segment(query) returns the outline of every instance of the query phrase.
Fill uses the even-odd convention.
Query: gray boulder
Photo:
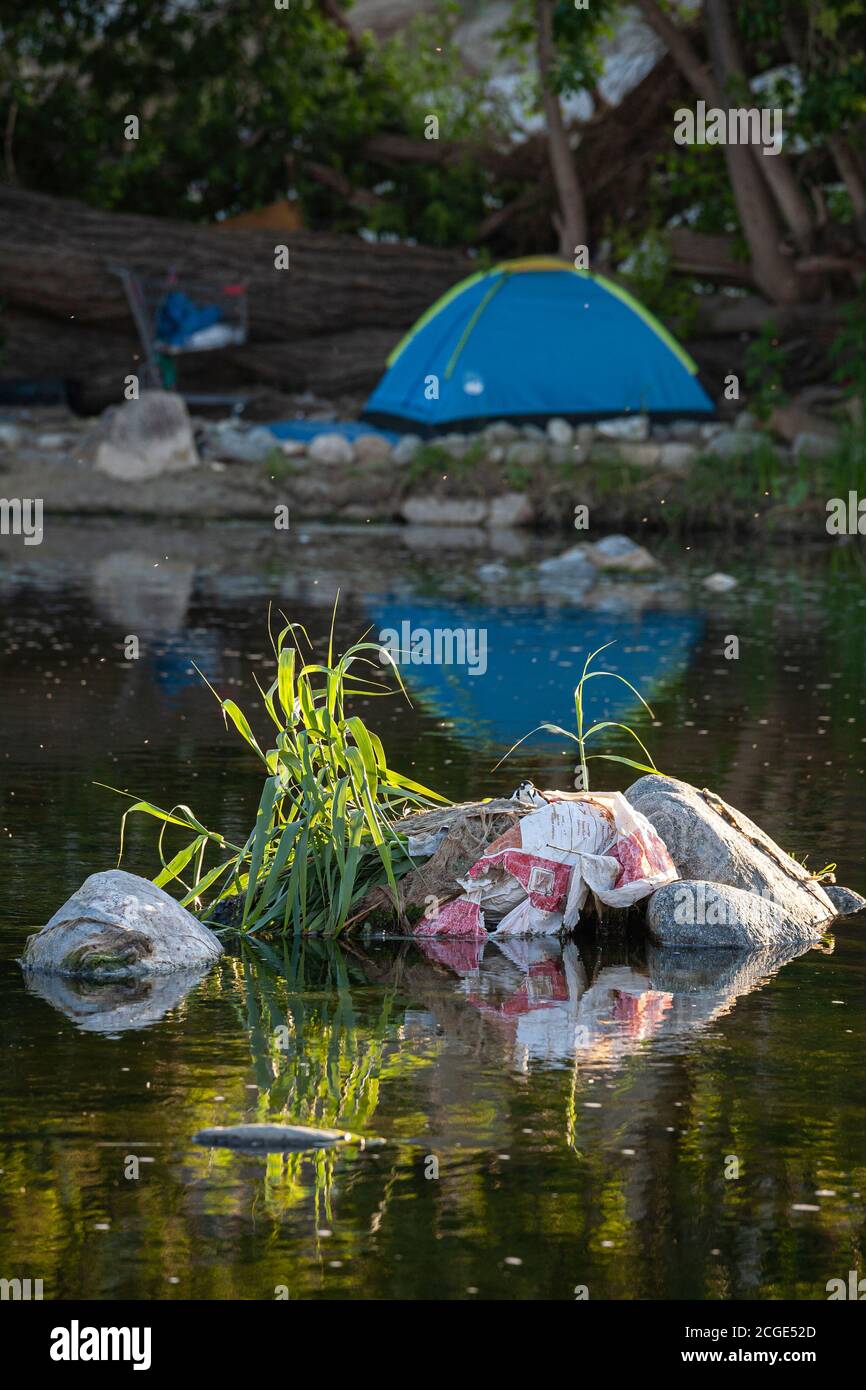
[[[840,916],[852,915],[861,911],[866,905],[866,898],[854,891],[835,884],[824,887],[824,891]]]
[[[723,884],[704,881],[684,880],[666,885],[652,894],[647,907],[647,923],[657,941],[665,946],[710,949],[758,950],[776,945],[795,946],[821,939],[821,926],[791,916],[769,897]]]
[[[215,962],[223,951],[217,937],[159,887],[148,881],[120,869],[92,874],[41,930],[28,938],[21,964],[26,971],[50,972],[66,976],[111,980],[186,970]]]
[[[193,1142],[204,1146],[223,1147],[250,1152],[293,1152],[330,1147],[340,1144],[364,1144],[363,1140],[347,1131],[275,1124],[252,1123],[225,1127],[213,1127],[202,1130],[193,1136]]]
[[[94,464],[97,470],[124,481],[134,482],[189,469],[198,465],[199,459],[185,402],[180,395],[160,390],[145,390],[138,398],[110,408],[101,417]]]
[[[774,905],[789,923],[807,933],[812,928],[823,925],[838,914],[823,888],[811,880],[803,867],[788,855],[750,819],[709,791],[705,795],[689,784],[659,775],[646,775],[633,784],[625,794],[630,804],[648,818],[667,846],[681,879],[703,881],[749,892],[765,900],[764,906]],[[756,944],[764,944],[760,934]],[[762,915],[760,921],[770,921]]]

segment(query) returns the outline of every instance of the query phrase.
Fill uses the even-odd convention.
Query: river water
[[[361,713],[383,737],[392,765],[458,799],[509,792],[526,776],[541,786],[571,787],[573,757],[563,736],[538,736],[493,770],[507,747],[542,720],[569,724],[569,701],[587,648],[614,641],[604,661],[636,683],[654,707],[651,721],[611,689],[594,709],[635,722],[661,770],[719,792],[815,869],[836,860],[839,881],[865,892],[864,562],[856,546],[654,545],[665,565],[657,582],[603,580],[588,591],[537,580],[529,537],[500,541],[494,554],[473,533],[309,528],[263,539],[259,526],[52,521],[39,548],[10,537],[0,551],[0,846],[0,1017],[5,1051],[0,1106],[0,1277],[42,1279],[46,1298],[689,1298],[826,1298],[826,1283],[864,1265],[864,921],[841,920],[833,940],[790,959],[575,943],[420,949],[397,941],[293,942],[269,955],[238,947],[201,981],[184,990],[26,988],[16,961],[24,940],[90,873],[116,863],[121,800],[99,782],[168,804],[188,802],[206,824],[245,836],[258,800],[258,770],[189,663],[253,713],[254,674],[269,680],[268,603],[324,639],[338,586],[337,644],[389,628],[470,627],[485,634],[484,668],[408,666],[411,700],[372,701]],[[383,1148],[255,1158],[192,1145],[201,1126],[270,1119],[336,1126],[388,1140]],[[153,832],[143,825],[131,831],[123,867],[151,876],[157,868]],[[733,593],[713,597],[699,581],[713,567],[740,579]],[[595,763],[597,786],[627,787],[627,768]]]

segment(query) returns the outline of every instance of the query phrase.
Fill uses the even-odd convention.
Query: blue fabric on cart
[[[362,435],[378,435],[395,445],[401,438],[401,433],[369,425],[362,422],[316,421],[300,419],[269,423],[264,426],[278,438],[307,442],[322,434],[337,434],[352,442]]]
[[[167,294],[160,307],[156,326],[156,341],[172,346],[179,347],[194,334],[219,322],[222,317],[222,311],[219,305],[198,305],[181,291],[172,291]]]

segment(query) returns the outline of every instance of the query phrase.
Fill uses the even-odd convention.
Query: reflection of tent
[[[362,418],[375,424],[427,433],[503,418],[543,421],[553,416],[584,420],[641,411],[657,417],[711,414],[713,405],[696,378],[697,366],[661,324],[633,298],[612,282],[553,258],[537,257],[502,263],[470,277],[448,291],[423,316],[390,355],[387,372],[367,402]]]
[[[690,649],[702,634],[703,620],[695,614],[645,610],[638,617],[563,610],[549,612],[541,607],[494,608],[453,603],[446,606],[418,599],[392,601],[371,599],[367,607],[375,641],[386,628],[400,635],[403,622],[428,632],[469,628],[486,633],[486,672],[470,676],[467,665],[401,664],[401,674],[408,688],[442,715],[455,721],[456,731],[508,747],[543,720],[574,729],[573,692],[587,655],[607,642],[615,641],[600,661],[600,669],[616,670],[650,699],[655,683],[684,669]],[[587,688],[588,718],[620,718],[638,703],[619,682],[593,681]]]

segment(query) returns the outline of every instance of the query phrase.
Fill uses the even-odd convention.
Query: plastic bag
[[[496,937],[546,935],[575,927],[590,892],[610,907],[625,908],[678,877],[666,847],[646,817],[633,809],[621,793],[606,793],[552,794],[533,803],[539,807],[523,817],[517,826],[493,843],[459,883],[465,894],[439,909],[435,916],[425,917],[416,929],[418,935],[473,936],[476,940],[497,919]]]

